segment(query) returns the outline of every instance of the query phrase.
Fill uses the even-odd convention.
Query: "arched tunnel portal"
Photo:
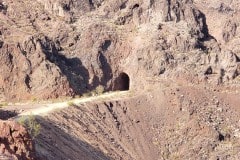
[[[119,90],[120,91],[126,91],[130,89],[130,79],[128,74],[123,72],[121,73],[120,73],[114,82],[114,85],[113,90],[115,91]]]

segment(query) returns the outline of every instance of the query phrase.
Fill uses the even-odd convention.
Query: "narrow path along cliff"
[[[41,103],[29,104],[20,104],[13,106],[9,106],[9,109],[13,109],[14,110],[18,108],[22,109],[23,109],[24,110],[18,115],[21,116],[32,115],[36,115],[43,116],[50,112],[52,112],[55,110],[71,107],[71,105],[77,105],[89,102],[93,102],[107,100],[109,99],[114,100],[122,99],[125,97],[129,97],[131,94],[131,92],[127,91],[122,91],[120,92],[116,92],[106,93],[101,95],[89,97],[83,98],[85,97],[79,98],[77,98],[60,102],[40,104]],[[25,109],[22,108],[27,108]]]

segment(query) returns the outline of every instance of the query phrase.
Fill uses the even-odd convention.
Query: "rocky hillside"
[[[32,140],[26,130],[26,129],[17,123],[12,121],[4,121],[0,120],[0,159],[7,160],[31,160],[35,159],[34,149],[33,145]],[[1,115],[2,113],[2,111],[0,111]]]
[[[239,5],[237,1],[216,0],[212,1],[202,0],[96,0],[92,1],[78,0],[1,0],[0,5],[0,61],[1,65],[0,74],[0,101],[32,99],[45,99],[66,96],[80,95],[101,85],[107,90],[120,90],[118,77],[122,73],[126,73],[130,78],[130,88],[137,89],[143,89],[148,79],[158,78],[163,79],[180,79],[187,82],[196,83],[227,84],[239,84],[240,69],[239,65],[240,59],[238,43],[239,31]]]
[[[236,0],[62,0],[0,0],[0,105],[18,101],[32,100],[52,99],[62,97],[74,97],[96,89],[99,85],[103,86],[105,91],[130,90],[119,97],[115,94],[113,99],[99,99],[91,102],[87,101],[77,104],[69,103],[68,108],[36,117],[41,126],[40,134],[34,139],[37,159],[33,154],[34,148],[31,139],[25,129],[15,122],[0,121],[0,158],[21,159],[53,160],[57,159],[112,160],[199,160],[240,160],[239,90],[240,86],[240,28],[240,3]],[[0,119],[8,120],[8,116],[16,116],[17,112],[10,112],[11,106],[0,111]],[[21,104],[17,110],[28,111],[30,103]],[[44,104],[35,104],[31,102],[36,108]]]
[[[164,88],[161,86],[145,93],[118,100],[108,100],[81,104],[57,111],[45,117],[39,117],[38,120],[42,127],[41,134],[35,139],[37,156],[42,160],[66,159],[95,160],[236,160],[240,159],[240,129],[239,117],[240,113],[239,104],[239,89],[215,88],[215,90],[206,87],[184,86],[173,86]]]

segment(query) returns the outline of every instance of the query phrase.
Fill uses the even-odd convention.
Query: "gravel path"
[[[79,98],[66,101],[57,103],[49,103],[41,105],[37,104],[36,105],[32,105],[31,109],[27,109],[21,113],[20,112],[19,116],[30,115],[38,115],[43,116],[55,110],[66,108],[71,106],[71,104],[74,105],[74,104],[78,105],[83,103],[96,101],[100,101],[108,99],[119,99],[123,98],[127,96],[129,92],[125,91],[120,91],[122,92],[117,92],[102,94],[104,95],[95,96],[84,98]],[[21,105],[21,109],[25,107]],[[27,104],[24,105],[28,106]]]

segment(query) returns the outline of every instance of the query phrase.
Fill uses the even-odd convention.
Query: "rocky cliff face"
[[[0,131],[1,129],[0,136],[0,159],[10,159],[8,160],[17,159],[26,159],[30,160],[34,159],[33,148],[32,140],[31,139],[25,128],[24,128],[15,122],[11,121],[4,121],[0,120]]]
[[[71,96],[84,93],[95,88],[99,85],[103,85],[106,90],[113,90],[119,74],[123,72],[129,75],[131,83],[131,88],[138,89],[146,83],[146,79],[180,79],[194,83],[208,83],[219,84],[238,83],[238,77],[240,73],[238,45],[238,20],[239,14],[237,2],[218,0],[213,1],[185,0],[114,0],[110,1],[102,0],[91,1],[81,0],[74,1],[70,0],[31,1],[21,0],[17,1],[9,0],[0,0],[0,61],[2,65],[0,71],[0,96],[2,101],[7,100],[30,99],[36,97],[40,99],[54,98],[64,96]]]

